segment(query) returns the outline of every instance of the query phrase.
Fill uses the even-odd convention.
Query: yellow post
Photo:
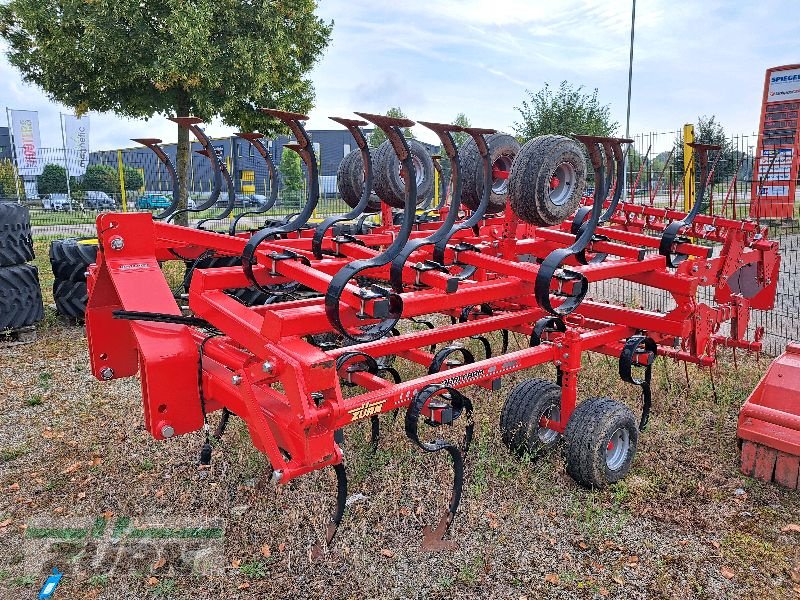
[[[695,176],[693,148],[688,145],[694,142],[694,128],[693,124],[685,124],[683,128],[684,158],[683,157],[684,167],[684,209],[687,213],[693,204],[695,193]]]
[[[439,186],[439,171],[436,169],[434,169],[434,199],[433,206],[435,207],[439,205],[439,197],[440,193]]]
[[[118,168],[119,180],[120,184],[121,202],[123,212],[127,212],[127,203],[125,185],[124,173],[124,169],[122,159],[122,151],[117,149]]]

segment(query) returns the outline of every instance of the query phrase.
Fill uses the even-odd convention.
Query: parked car
[[[264,195],[256,194],[252,194],[249,198],[249,202],[251,206],[258,207],[262,206],[267,203],[268,197]]]
[[[171,201],[167,196],[160,194],[146,194],[136,199],[136,209],[143,210],[164,209],[170,207]]]
[[[116,208],[116,203],[108,194],[102,191],[86,191],[85,193],[84,204],[87,209],[94,210],[112,210]]]
[[[73,203],[67,194],[55,193],[43,196],[42,205],[44,210],[59,211],[68,211],[73,210]]]

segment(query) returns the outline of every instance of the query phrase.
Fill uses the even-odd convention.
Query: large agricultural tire
[[[405,208],[405,186],[404,179],[401,175],[401,164],[389,140],[385,140],[378,148],[373,155],[373,167],[374,171],[373,188],[378,197],[394,208]],[[408,138],[407,142],[410,149],[415,170],[417,189],[417,205],[423,204],[432,194],[434,185],[434,171],[433,160],[422,143]]]
[[[26,263],[34,258],[34,254],[29,213],[28,207],[12,202],[0,202],[0,267],[12,266]]]
[[[567,137],[555,135],[546,135],[531,139],[523,145],[513,163],[509,181],[509,197],[512,209],[524,221],[535,226],[550,226],[560,224],[574,213],[580,204],[586,181],[586,160],[579,143]]]
[[[594,397],[586,400],[576,407],[568,422],[564,436],[566,444],[566,471],[579,484],[588,488],[602,488],[621,480],[629,471],[635,455],[638,441],[638,430],[635,416],[628,407],[612,399],[601,397]]]
[[[360,149],[355,149],[348,154],[341,162],[337,171],[337,186],[339,193],[342,198],[351,208],[355,208],[360,200],[363,191],[364,181],[364,167]],[[365,212],[377,212],[381,210],[381,202],[377,194],[371,193]]]
[[[521,382],[511,391],[503,405],[500,417],[500,427],[503,442],[514,452],[521,456],[526,454],[536,458],[559,443],[561,436],[557,431],[540,426],[542,416],[556,421],[560,420],[561,388],[553,382],[534,378]]]
[[[73,238],[60,240],[53,240],[50,245],[49,257],[54,276],[57,279],[79,282],[85,282],[88,266],[96,262],[97,245],[91,241],[86,241]]]
[[[27,264],[5,267],[0,267],[0,331],[7,329],[15,329],[35,324],[43,319],[43,305],[37,267]]]
[[[79,321],[83,321],[85,317],[85,313],[88,300],[88,293],[86,281],[75,281],[64,279],[55,279],[53,286],[53,295],[57,312],[61,315]]]
[[[476,210],[480,203],[483,193],[484,165],[474,139],[470,138],[459,148],[459,158],[461,165],[462,187],[462,202],[471,210]],[[510,171],[515,158],[520,150],[520,144],[513,136],[503,133],[494,133],[485,137],[489,152],[490,163],[492,167],[504,171]],[[506,205],[509,179],[492,178],[492,189],[486,214],[493,214],[504,211]]]

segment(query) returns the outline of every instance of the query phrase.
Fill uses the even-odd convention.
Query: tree
[[[301,198],[301,191],[304,185],[304,178],[300,156],[295,152],[284,147],[281,153],[280,163],[278,169],[280,173],[283,190],[283,199],[285,203],[295,206],[300,204]]]
[[[20,195],[20,199],[25,199],[25,189],[21,178],[16,177],[16,170],[11,160],[8,159],[0,161],[0,197],[16,198],[18,191]]]
[[[451,135],[459,148],[472,137],[467,132],[456,132]],[[471,123],[469,119],[465,114],[460,112],[457,115],[452,124],[464,127],[471,127]]]
[[[57,193],[64,194],[68,192],[66,176],[66,170],[63,166],[55,164],[46,164],[43,169],[42,174],[37,177],[37,190],[40,195]]]
[[[382,144],[387,139],[383,130],[378,127],[375,127],[368,140],[369,146],[372,148],[376,148]],[[386,116],[390,117],[407,119],[408,118],[399,107],[392,107],[386,111]],[[404,137],[411,139],[415,138],[410,128],[402,128]]]
[[[138,190],[142,188],[144,184],[142,173],[138,169],[126,166],[123,166],[123,173],[126,190]]]
[[[725,131],[723,126],[717,121],[715,115],[707,116],[698,116],[694,142],[706,144],[719,145],[721,153],[715,167],[713,183],[724,182],[733,176],[744,154],[738,151]],[[683,170],[684,158],[684,143],[682,130],[675,141],[675,164]],[[717,151],[709,151],[709,170],[717,159]],[[699,184],[699,168],[696,172],[697,182]]]
[[[81,189],[88,191],[102,191],[110,195],[116,194],[119,190],[119,178],[118,171],[114,168],[110,166],[97,164],[88,166],[81,182]]]
[[[21,71],[24,81],[40,86],[52,100],[68,105],[81,114],[89,110],[110,111],[132,118],[148,118],[156,114],[186,116],[194,114],[207,122],[218,115],[227,124],[245,131],[275,131],[278,123],[256,109],[265,106],[306,113],[312,105],[313,87],[307,75],[330,40],[331,26],[315,16],[316,0],[194,0],[188,3],[159,0],[119,0],[113,3],[54,0],[11,0],[0,5],[0,34],[7,40],[9,61]],[[176,165],[180,178],[179,207],[186,207],[190,144],[188,131],[179,127]]]
[[[604,136],[614,135],[618,127],[618,123],[611,120],[609,105],[600,105],[596,88],[591,94],[583,91],[583,86],[575,87],[566,81],[562,81],[558,89],[554,91],[547,83],[536,94],[527,89],[528,100],[523,101],[521,106],[514,109],[520,113],[522,120],[514,124],[515,133],[521,142],[540,135],[549,134],[558,134],[562,135],[581,134]]]

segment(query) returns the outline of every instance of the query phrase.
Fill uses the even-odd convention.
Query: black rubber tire
[[[373,180],[373,189],[382,200],[394,208],[405,208],[405,198],[404,194],[405,186],[404,181],[400,174],[400,162],[389,140],[387,140],[378,147],[373,156],[374,175]],[[419,182],[417,186],[417,202],[418,206],[427,200],[433,192],[434,182],[434,171],[433,160],[424,146],[416,140],[408,139],[407,142],[412,155],[421,168],[417,176]]]
[[[37,267],[27,264],[0,267],[0,330],[15,329],[35,324],[43,319],[43,305]]]
[[[546,135],[531,139],[522,146],[512,166],[508,189],[512,210],[525,222],[538,226],[551,226],[559,224],[572,215],[578,209],[586,182],[586,159],[579,143],[567,137],[555,135]],[[558,205],[552,201],[550,184],[553,176],[562,164],[568,165],[574,173],[574,181],[564,183],[569,187],[569,192]]]
[[[364,180],[364,168],[360,149],[352,150],[342,161],[337,171],[337,187],[340,195],[347,205],[354,209],[357,206],[363,192]],[[365,212],[377,212],[381,210],[381,201],[377,194],[371,193]]]
[[[86,280],[86,272],[89,265],[95,263],[98,247],[94,244],[79,243],[79,239],[73,238],[59,240],[53,240],[50,245],[49,256],[51,266],[55,278],[77,282]]]
[[[265,304],[269,296],[269,295],[254,287],[250,288],[239,288],[226,290],[226,293],[240,301],[240,302],[246,306],[259,306]]]
[[[542,440],[538,434],[540,419],[552,406],[560,407],[561,399],[561,388],[553,382],[534,378],[518,383],[507,397],[502,408],[500,418],[500,428],[503,442],[514,452],[520,456],[528,454],[532,457],[538,457],[559,443],[560,435],[550,440]]]
[[[0,202],[0,267],[19,265],[26,263],[34,258],[34,254],[29,213],[28,208],[14,202]]]
[[[55,279],[53,286],[53,294],[57,312],[62,316],[74,319],[79,322],[84,320],[86,308],[88,300],[88,294],[86,281],[75,281],[64,279]]]
[[[462,203],[471,210],[477,210],[483,194],[483,162],[474,139],[470,138],[459,148],[459,161],[461,166],[462,184]],[[485,136],[492,165],[502,162],[499,166],[509,170],[520,149],[520,144],[513,136],[505,133],[495,133]],[[508,180],[499,180],[493,184],[493,190],[490,196],[487,214],[493,214],[503,211],[506,205],[508,192]],[[498,190],[502,183],[506,184]]]
[[[621,480],[630,470],[636,451],[638,440],[638,430],[636,418],[628,407],[612,399],[601,397],[594,397],[586,400],[577,406],[570,418],[564,434],[566,445],[566,471],[579,484],[588,488],[601,488]],[[611,437],[620,428],[626,429],[629,437],[628,449],[623,463],[614,470],[610,470],[605,459]]]

